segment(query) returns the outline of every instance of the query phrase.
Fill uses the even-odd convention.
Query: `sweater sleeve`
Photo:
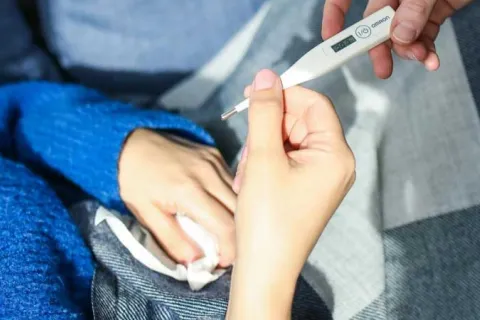
[[[110,100],[95,91],[78,86],[56,84],[41,82],[32,82],[12,85],[0,88],[0,153],[41,170],[52,170],[60,174],[109,207],[120,208],[122,203],[119,193],[118,180],[118,161],[125,139],[135,129],[140,127],[167,131],[201,143],[212,145],[214,140],[202,129],[186,119],[160,110],[148,110],[136,108],[130,105]]]

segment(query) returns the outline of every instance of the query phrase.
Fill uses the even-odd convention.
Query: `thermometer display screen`
[[[335,51],[333,52],[338,52],[342,50],[355,42],[356,42],[356,38],[350,35],[348,37],[330,47]]]

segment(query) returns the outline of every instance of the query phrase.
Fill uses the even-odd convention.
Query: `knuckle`
[[[327,96],[319,93],[316,97],[315,102],[317,104],[332,106],[333,106],[333,104],[330,98]]]
[[[220,152],[217,148],[213,147],[208,147],[208,149],[209,153],[215,157],[215,159],[223,157],[222,156]]]
[[[279,108],[279,102],[274,100],[273,100],[270,99],[263,102],[261,107],[264,109],[268,110],[277,109]]]
[[[209,149],[208,153],[206,156],[207,160],[214,163],[219,163],[223,158],[223,157],[218,149],[214,148],[210,148],[212,149]]]
[[[222,156],[220,152],[217,148],[213,147],[208,146],[204,147],[200,150],[200,153],[202,160],[206,160],[209,162],[218,162],[218,160],[222,158]],[[205,164],[205,161],[200,161],[204,164]]]
[[[414,14],[418,17],[419,16],[426,16],[428,13],[428,5],[427,1],[423,0],[413,0],[409,1],[405,1],[403,4],[403,8],[409,12],[410,14]]]
[[[186,181],[177,185],[177,190],[176,190],[179,197],[184,197],[184,199],[190,199],[195,196],[199,194],[202,190],[202,188],[200,182],[194,178],[193,178],[188,181]]]
[[[252,98],[253,101],[262,101],[274,99],[275,95],[275,91],[271,89],[269,89],[265,90],[255,91],[255,94]]]
[[[209,157],[212,157],[208,153],[204,153],[206,154],[203,154],[199,157],[193,160],[191,164],[189,169],[190,171],[190,177],[191,179],[197,177],[199,173],[200,173],[204,172],[207,168],[208,171],[210,161]]]
[[[355,173],[356,169],[356,160],[354,155],[352,151],[350,150],[349,149],[349,154],[346,160],[346,169],[348,174],[352,175]]]
[[[308,104],[310,107],[327,108],[335,109],[335,107],[332,101],[328,96],[319,93],[317,94],[316,94]]]
[[[213,155],[205,155],[205,157],[196,164],[194,169],[195,175],[194,179],[198,181],[199,181],[199,179],[203,181],[206,177],[211,177],[212,175],[216,175],[217,170],[216,169],[215,163],[218,162]]]
[[[202,147],[198,149],[197,150],[198,154],[200,159],[203,159],[209,156],[210,153],[209,150],[210,147]]]
[[[341,165],[342,169],[342,172],[345,179],[349,185],[353,184],[354,181],[356,177],[356,160],[354,155],[350,148],[347,148],[347,149],[342,157]]]
[[[256,113],[267,112],[268,112],[273,109],[277,109],[279,106],[279,102],[271,98],[265,98],[263,99],[256,99],[251,103],[250,108],[256,112]]]

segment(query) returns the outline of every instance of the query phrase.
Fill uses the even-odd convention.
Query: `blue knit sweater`
[[[69,86],[46,83],[21,83],[0,88],[0,318],[41,319],[90,318],[89,289],[94,267],[91,255],[68,213],[66,207],[71,199],[54,190],[64,190],[64,180],[72,183],[84,192],[111,207],[119,208],[121,204],[117,181],[117,161],[126,137],[134,128],[143,127],[168,130],[207,144],[214,143],[206,132],[187,120],[165,112],[141,110],[128,105],[110,101],[96,92],[77,86]]]

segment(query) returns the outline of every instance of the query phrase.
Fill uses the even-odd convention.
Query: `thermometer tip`
[[[224,121],[228,119],[237,113],[236,109],[232,109],[222,114],[221,117],[222,121]]]

